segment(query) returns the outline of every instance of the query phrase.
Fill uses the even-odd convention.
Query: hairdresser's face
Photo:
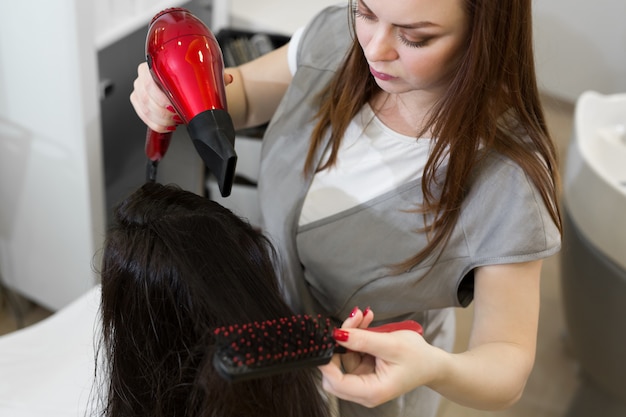
[[[467,19],[462,8],[463,0],[354,0],[356,4],[355,19],[357,37],[377,84],[385,91],[392,94],[418,91],[440,95],[447,86],[452,72],[456,66],[467,36]]]

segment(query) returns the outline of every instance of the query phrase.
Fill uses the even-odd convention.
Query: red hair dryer
[[[147,62],[154,79],[168,97],[186,125],[190,137],[198,153],[207,167],[216,178],[223,198],[230,195],[233,181],[237,156],[234,149],[235,133],[232,121],[227,111],[225,88],[223,74],[224,65],[221,50],[214,36],[204,23],[187,10],[182,8],[169,8],[155,15],[150,24],[146,42],[146,50]],[[157,133],[148,128],[145,151],[149,159],[147,180],[152,181],[156,180],[156,170],[158,163],[166,152],[170,142],[172,133]]]

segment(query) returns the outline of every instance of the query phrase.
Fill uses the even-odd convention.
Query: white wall
[[[573,102],[583,91],[592,90],[607,94],[626,92],[626,0],[602,0],[586,1],[564,0],[535,0],[533,4],[534,10],[535,39],[538,75],[541,89],[555,96]]]
[[[330,5],[348,2],[340,0],[221,0],[217,2],[230,2],[230,9],[232,16],[232,24],[238,27],[245,28],[251,30],[265,30],[274,31],[290,35],[300,27],[305,25],[317,12]]]
[[[95,45],[97,49],[102,49],[123,38],[141,27],[145,27],[147,32],[148,24],[157,13],[167,8],[176,7],[180,6],[188,0],[89,0],[93,5],[94,27],[90,29],[90,34],[95,37]],[[195,0],[204,3],[212,1],[210,0]],[[217,0],[222,2],[225,0]]]
[[[52,309],[58,309],[83,293],[95,283],[92,261],[103,235],[103,202],[100,142],[100,124],[97,92],[96,59],[92,36],[84,36],[92,31],[92,4],[83,0],[34,0],[26,2],[3,2],[0,30],[0,272],[7,283],[32,299]]]

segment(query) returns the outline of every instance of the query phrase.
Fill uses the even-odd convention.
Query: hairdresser
[[[519,399],[534,362],[539,308],[541,260],[559,251],[561,224],[557,201],[558,167],[537,92],[532,46],[531,0],[351,0],[348,5],[328,8],[320,13],[284,47],[243,66],[226,70],[228,109],[238,129],[271,121],[264,138],[259,186],[264,228],[282,256],[284,294],[293,309],[328,314],[345,323],[338,337],[353,351],[323,368],[323,387],[340,398],[341,417],[436,416],[440,395],[467,406],[482,409],[504,409]],[[155,131],[166,131],[176,124],[174,110],[141,64],[131,100],[140,118]],[[473,301],[475,313],[469,343],[465,351],[453,354],[454,307],[465,307]],[[377,335],[356,328],[413,318],[424,326],[424,338],[409,330]]]

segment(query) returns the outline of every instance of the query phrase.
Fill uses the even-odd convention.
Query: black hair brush
[[[213,358],[213,366],[223,378],[234,382],[265,377],[300,368],[320,366],[329,362],[334,353],[346,353],[346,349],[338,344],[332,336],[335,326],[330,319],[321,316],[298,315],[277,319],[236,325],[224,326],[214,330],[217,341],[217,349]],[[398,330],[411,330],[422,334],[421,324],[411,320],[407,320],[366,329],[377,332],[390,332]]]

